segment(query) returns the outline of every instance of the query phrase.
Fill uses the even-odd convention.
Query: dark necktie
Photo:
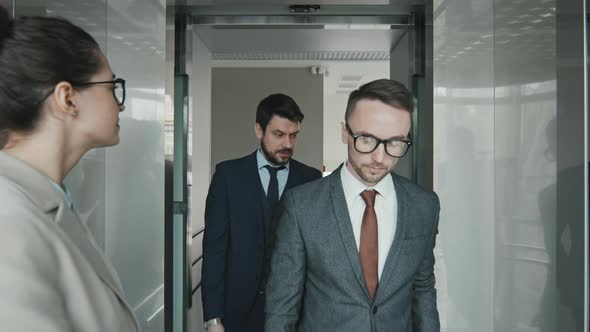
[[[285,166],[273,167],[269,165],[264,166],[268,170],[270,175],[270,179],[269,184],[267,190],[267,199],[269,204],[271,208],[275,207],[279,200],[279,192],[278,183],[277,172],[285,168]]]
[[[361,195],[366,205],[363,215],[360,238],[359,251],[362,268],[366,283],[371,299],[375,299],[374,298],[378,283],[378,229],[376,213],[374,209],[374,203],[377,192],[373,190],[366,190],[361,193]]]

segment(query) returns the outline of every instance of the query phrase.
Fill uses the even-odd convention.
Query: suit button
[[[373,308],[373,312],[372,310],[373,314],[376,314],[378,310],[378,308],[379,307],[375,306]]]

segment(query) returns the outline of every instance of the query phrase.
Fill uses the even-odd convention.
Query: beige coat
[[[99,332],[138,331],[139,327],[129,306],[125,301],[120,281],[112,266],[97,246],[87,227],[81,221],[77,213],[71,209],[65,201],[63,195],[52,186],[49,179],[23,162],[0,151],[0,330],[13,332],[26,331],[63,332],[68,331]]]

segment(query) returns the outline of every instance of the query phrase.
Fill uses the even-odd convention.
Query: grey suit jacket
[[[364,278],[342,187],[339,168],[329,176],[293,189],[285,197],[284,212],[279,222],[267,289],[265,330],[269,332],[294,331],[315,331],[362,332],[366,331],[425,332],[435,332],[440,330],[436,301],[433,248],[437,231],[439,204],[436,194],[424,190],[405,179],[391,172],[398,200],[397,230],[380,279],[374,302],[369,297]]]
[[[88,229],[80,220],[76,212],[67,205],[62,194],[51,186],[49,179],[23,162],[0,151],[0,331],[29,331],[60,332],[69,331],[100,332],[138,331],[139,327],[130,308],[124,300],[121,284],[112,266],[97,247]]]

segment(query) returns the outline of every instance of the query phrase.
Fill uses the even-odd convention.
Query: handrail
[[[203,255],[200,255],[196,260],[192,262],[191,266],[195,266],[198,261],[202,259]]]
[[[199,287],[200,289],[201,283],[199,283],[192,291],[191,295],[194,295],[198,289]]]
[[[204,227],[202,228],[196,233],[192,235],[192,237],[193,239],[199,235],[199,234],[203,233],[205,228]]]

